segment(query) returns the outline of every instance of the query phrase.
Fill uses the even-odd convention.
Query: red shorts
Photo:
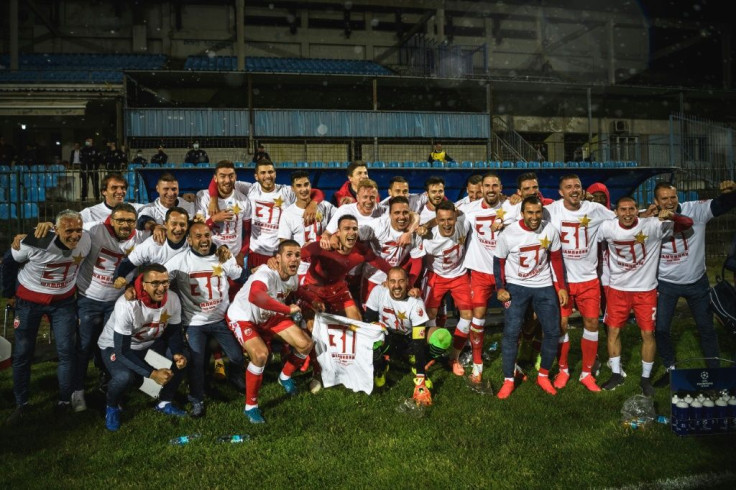
[[[342,281],[337,283],[323,286],[305,283],[302,287],[324,302],[326,308],[328,313],[339,313],[344,312],[346,308],[353,306],[356,304],[349,290],[346,282]],[[305,279],[309,282],[309,276]]]
[[[496,289],[495,278],[492,274],[472,270],[470,273],[470,281],[472,301],[473,308],[486,307],[489,300]]]
[[[428,272],[424,295],[426,308],[438,308],[445,294],[450,293],[454,301],[456,307],[460,310],[472,310],[472,304],[469,274],[466,274],[453,278],[444,278],[434,273]]]
[[[255,252],[250,251],[248,255],[247,263],[247,267],[251,270],[262,265],[267,263],[272,256],[259,254]]]
[[[578,283],[568,283],[568,290],[569,300],[566,306],[561,306],[561,317],[568,317],[573,313],[573,305],[575,305],[583,318],[598,318],[600,310],[600,283],[598,278],[589,281]]]
[[[263,339],[266,343],[270,343],[272,337],[282,331],[290,327],[295,325],[293,320],[290,317],[279,314],[277,314],[268,319],[264,324],[260,325],[251,322],[243,321],[233,321],[227,320],[228,326],[244,349],[246,342],[254,338],[259,337]]]
[[[609,287],[607,295],[607,303],[604,323],[610,327],[615,328],[620,328],[624,326],[628,320],[630,311],[633,309],[636,321],[639,327],[643,331],[654,331],[656,318],[657,306],[657,289],[648,291],[638,291],[634,292],[617,290]]]

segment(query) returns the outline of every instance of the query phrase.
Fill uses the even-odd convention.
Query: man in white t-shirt
[[[642,375],[640,383],[644,395],[652,397],[655,391],[650,379],[656,348],[654,332],[657,313],[657,270],[663,240],[692,226],[693,220],[665,209],[659,212],[659,218],[640,218],[636,201],[628,196],[618,200],[616,208],[617,219],[604,222],[599,228],[597,240],[606,241],[609,254],[610,278],[604,322],[608,327],[608,351],[613,376],[601,386],[605,390],[612,390],[625,382],[621,370],[621,344],[620,331],[627,322],[632,309],[641,332],[642,342],[641,352],[642,364]]]
[[[15,293],[16,318],[14,324],[15,349],[13,353],[13,391],[17,408],[8,419],[9,425],[21,422],[25,415],[30,393],[31,367],[39,327],[43,316],[48,315],[54,335],[58,357],[59,400],[56,407],[61,414],[71,409],[75,360],[75,332],[78,321],[75,297],[76,283],[81,264],[90,251],[91,241],[89,234],[84,230],[80,213],[65,209],[55,217],[55,236],[46,244],[26,238],[12,252],[13,259],[20,264],[25,263],[18,275],[18,287]]]
[[[134,283],[136,299],[128,300],[124,295],[118,298],[113,312],[98,340],[98,345],[102,351],[102,357],[111,376],[106,395],[106,428],[111,431],[119,430],[122,409],[120,405],[121,399],[129,387],[141,385],[141,378],[149,378],[163,387],[159,395],[159,402],[153,409],[168,416],[184,417],[187,413],[173,405],[172,401],[187,366],[181,329],[181,304],[177,295],[169,290],[168,272],[162,264],[151,264],[145,267]],[[173,361],[171,368],[155,368],[144,359],[149,349]]]
[[[117,266],[113,276],[113,283],[116,288],[123,288],[128,284],[127,277],[137,267],[151,263],[164,264],[175,255],[188,249],[188,244],[185,238],[188,227],[189,216],[186,209],[175,207],[166,212],[164,221],[165,235],[164,243],[160,243],[154,236],[149,237],[142,243],[134,248]]]
[[[409,296],[410,285],[406,271],[400,267],[394,266],[387,273],[387,286],[377,285],[371,292],[365,304],[366,309],[364,317],[364,322],[379,322],[387,328],[389,333],[384,344],[379,347],[374,346],[374,370],[376,387],[385,385],[385,376],[388,369],[388,360],[385,356],[390,352],[399,351],[400,344],[410,341],[410,352],[414,357],[414,364],[416,371],[413,398],[418,405],[431,405],[432,400],[425,371],[427,360],[427,325],[428,319],[424,303],[421,299]]]
[[[269,352],[267,344],[273,336],[277,336],[293,348],[292,353],[286,360],[279,376],[278,381],[289,395],[294,396],[298,391],[296,384],[291,377],[303,364],[313,346],[313,342],[306,332],[296,325],[292,315],[301,314],[301,309],[298,305],[286,303],[292,293],[299,291],[301,298],[310,303],[316,310],[325,310],[318,298],[309,295],[298,287],[297,274],[300,262],[301,248],[297,242],[290,240],[280,243],[275,257],[277,269],[272,269],[267,265],[260,266],[237,294],[227,313],[228,324],[250,359],[245,375],[246,391],[244,413],[252,424],[266,423],[258,405],[258,397]]]
[[[219,161],[215,169],[215,179],[217,190],[217,212],[210,213],[210,201],[214,199],[210,196],[209,189],[200,190],[197,194],[197,212],[204,215],[206,223],[213,232],[212,239],[217,246],[226,245],[235,257],[238,264],[242,267],[249,248],[252,207],[248,197],[235,188],[236,176],[234,164],[229,161]]]
[[[101,191],[104,200],[100,203],[83,209],[80,213],[86,230],[98,223],[104,222],[110,214],[113,208],[117,205],[124,202],[128,187],[128,182],[120,173],[112,173],[105,176],[101,184]],[[131,203],[137,211],[144,205],[136,203]]]
[[[409,190],[409,184],[406,178],[400,175],[398,175],[391,178],[389,182],[388,193],[388,197],[381,201],[377,206],[383,214],[387,213],[390,199],[394,197],[402,196],[407,198],[412,212],[419,212],[426,203],[427,201],[427,196],[426,191],[420,194],[410,193]]]
[[[331,203],[324,201],[317,204],[315,220],[307,226],[304,222],[305,209],[313,202],[311,185],[308,172],[301,170],[297,170],[291,173],[291,186],[297,200],[285,209],[279,222],[278,237],[281,242],[288,240],[294,240],[302,246],[317,240],[321,235],[330,221],[335,209]],[[309,267],[309,263],[301,261],[298,275],[300,285]]]
[[[205,376],[206,344],[211,338],[216,340],[230,360],[231,367],[228,372],[234,385],[243,391],[244,362],[242,350],[225,322],[225,316],[228,306],[229,279],[243,282],[243,270],[226,247],[217,248],[211,238],[211,231],[204,223],[195,223],[189,229],[187,239],[190,246],[188,251],[177,255],[164,264],[168,271],[172,289],[179,295],[182,305],[182,318],[187,340],[191,350],[191,356],[189,369],[191,413],[192,417],[200,417],[205,415],[204,395]]]
[[[679,203],[677,189],[669,183],[662,182],[656,185],[654,191],[654,203],[661,209],[683,214],[693,220],[693,227],[673,235],[662,243],[658,273],[657,317],[655,334],[658,353],[667,372],[654,386],[664,386],[669,380],[669,371],[675,367],[675,351],[670,335],[671,323],[676,304],[681,296],[685,298],[691,311],[699,336],[701,348],[708,367],[719,367],[719,350],[717,334],[714,327],[712,311],[709,298],[709,283],[706,271],[705,255],[706,237],[706,225],[712,218],[717,217],[736,207],[736,184],[732,181],[720,182],[721,195],[714,199]]]
[[[568,297],[559,234],[551,224],[543,220],[543,209],[541,200],[536,196],[530,196],[521,201],[522,220],[507,226],[499,236],[494,254],[494,275],[496,282],[498,300],[505,305],[505,319],[502,346],[502,364],[504,383],[497,395],[499,399],[508,398],[515,388],[515,372],[517,344],[528,306],[531,306],[539,319],[544,334],[541,347],[541,362],[536,383],[548,394],[555,395],[556,391],[549,379],[549,371],[554,360],[559,334],[560,305],[567,305]],[[555,280],[559,283],[557,293],[553,284]]]
[[[465,211],[465,207],[474,202],[483,198],[483,191],[482,187],[483,175],[477,174],[469,176],[466,186],[466,196],[455,202],[456,209],[463,212]]]
[[[550,222],[559,232],[567,278],[569,299],[568,304],[561,308],[561,331],[558,350],[558,359],[559,371],[554,381],[554,387],[560,389],[564,387],[569,379],[568,358],[570,347],[569,337],[567,331],[569,318],[575,305],[582,316],[584,330],[581,341],[582,363],[580,382],[589,390],[593,392],[601,391],[591,373],[596,358],[598,347],[598,325],[600,309],[600,281],[597,274],[599,250],[597,238],[598,229],[603,222],[614,218],[616,214],[599,204],[585,200],[586,194],[579,177],[573,173],[560,177],[559,190],[561,198],[545,208],[550,216]]]
[[[168,172],[164,172],[159,178],[157,182],[156,189],[158,196],[155,200],[139,209],[137,227],[140,230],[152,231],[156,225],[163,225],[166,214],[170,209],[177,207],[185,209],[190,217],[194,217],[195,213],[195,204],[179,197],[179,188],[178,181],[174,175]],[[195,197],[189,194],[187,196]]]

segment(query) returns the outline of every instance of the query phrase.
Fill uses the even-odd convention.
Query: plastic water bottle
[[[702,402],[703,406],[703,417],[701,425],[702,433],[705,434],[711,434],[714,430],[715,406],[713,401],[709,399],[704,399],[706,400]]]
[[[680,399],[673,408],[673,412],[672,416],[674,432],[678,435],[685,436],[690,433],[690,407],[686,401]]]
[[[696,398],[690,405],[690,412],[691,416],[690,423],[690,428],[691,434],[701,434],[703,431],[702,423],[703,421],[703,408],[702,404]]]
[[[494,342],[490,344],[487,350],[489,352],[493,352],[497,351],[498,347],[498,343],[499,342],[495,341]]]
[[[670,419],[667,417],[663,415],[659,415],[654,419],[655,421],[656,422],[662,424],[668,424],[670,423]]]
[[[689,405],[694,401],[693,397],[689,394],[685,396],[684,401]]]
[[[720,398],[715,402],[714,431],[722,433],[728,432],[729,428],[728,407],[728,402]]]
[[[233,444],[242,443],[249,440],[249,435],[245,434],[232,434],[230,435],[224,435],[217,438],[217,442],[222,443],[229,443]]]
[[[192,434],[190,435],[185,435],[174,438],[168,442],[172,445],[185,445],[192,441],[193,440],[198,438],[202,435],[198,434]]]

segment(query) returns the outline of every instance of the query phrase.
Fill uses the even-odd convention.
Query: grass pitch
[[[306,387],[308,373],[296,376],[302,394],[289,399],[276,381],[280,365],[272,364],[267,368],[260,400],[267,425],[251,426],[242,413],[243,397],[228,386],[216,384],[224,399],[208,401],[205,419],[172,419],[152,411],[152,402],[140,392],[131,392],[126,403],[120,432],[110,433],[104,428],[104,396],[94,392],[91,367],[88,388],[88,411],[59,418],[52,415],[57,391],[53,349],[39,337],[38,363],[33,366],[32,411],[21,427],[0,425],[0,488],[89,488],[120,487],[247,488],[583,488],[618,487],[647,488],[735,488],[734,436],[677,437],[668,426],[654,423],[638,430],[622,426],[620,408],[630,396],[640,393],[639,329],[629,324],[623,334],[623,365],[629,376],[623,386],[612,392],[590,393],[579,383],[581,326],[571,329],[571,382],[553,398],[534,385],[535,372],[506,401],[475,393],[443,367],[433,367],[428,374],[434,383],[434,405],[420,415],[398,412],[402,400],[412,395],[413,383],[405,362],[392,363],[387,385],[369,396],[334,387],[311,396]],[[700,356],[696,333],[685,304],[681,302],[673,329],[679,359]],[[0,371],[0,422],[13,410],[11,370]],[[502,382],[500,351],[485,363],[485,376],[497,390]],[[719,328],[722,357],[733,358],[736,348],[733,336]],[[669,388],[656,390],[655,405],[658,413],[669,416]],[[234,433],[250,435],[250,440],[240,444],[216,443],[216,437]],[[177,436],[196,433],[202,436],[183,446],[171,446],[168,441]],[[605,336],[602,332],[599,353],[604,363],[598,382],[607,380]],[[501,340],[501,326],[487,327],[486,344]],[[654,373],[654,380],[664,372],[658,361]],[[185,400],[185,388],[181,388],[179,404]]]

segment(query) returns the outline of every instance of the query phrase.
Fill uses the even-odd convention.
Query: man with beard
[[[81,264],[90,251],[91,241],[88,233],[83,230],[83,222],[79,213],[66,209],[55,217],[55,236],[46,246],[38,247],[20,242],[18,249],[12,248],[12,256],[16,262],[25,264],[18,274],[18,287],[15,293],[16,319],[14,325],[15,350],[13,354],[13,391],[15,396],[16,408],[7,421],[12,424],[20,422],[26,413],[30,390],[31,368],[39,326],[43,316],[48,315],[53,330],[58,356],[57,376],[59,383],[59,401],[56,408],[61,414],[69,410],[73,388],[75,352],[74,339],[78,318],[75,298],[76,282]]]
[[[473,310],[469,333],[469,338],[472,351],[473,373],[470,380],[480,384],[483,367],[482,353],[484,337],[486,311],[488,302],[495,289],[495,280],[493,274],[493,255],[499,233],[503,227],[503,220],[510,206],[506,201],[501,201],[503,187],[496,173],[489,172],[483,176],[481,181],[483,198],[466,205],[464,215],[471,232],[463,265],[470,271],[470,285]]]
[[[549,379],[549,371],[554,360],[559,335],[560,312],[559,307],[567,304],[568,297],[558,231],[542,218],[543,212],[542,204],[538,196],[529,196],[522,201],[521,208],[523,219],[506,227],[497,240],[494,256],[494,275],[496,282],[498,300],[506,306],[502,348],[502,364],[504,383],[497,395],[499,399],[508,398],[515,388],[514,374],[518,340],[527,309],[530,303],[540,322],[544,333],[541,349],[541,366],[538,372],[537,383],[548,394],[555,395],[556,391]],[[555,277],[558,283],[557,294],[553,283]]]
[[[168,271],[162,264],[149,264],[134,281],[136,300],[129,300],[122,296],[117,300],[112,314],[98,340],[104,362],[111,376],[106,396],[106,428],[111,431],[119,430],[122,409],[120,403],[123,394],[129,387],[141,384],[141,378],[149,378],[163,387],[159,395],[159,401],[154,410],[169,416],[182,417],[187,413],[173,405],[172,401],[187,365],[181,331],[181,304],[177,295],[169,291]],[[145,359],[148,349],[167,357],[174,362],[171,368],[154,368]]]
[[[217,163],[215,170],[215,182],[217,189],[217,197],[213,199],[207,189],[198,192],[198,212],[203,213],[207,224],[213,232],[213,242],[218,245],[226,245],[235,257],[238,265],[243,266],[245,257],[249,249],[250,227],[252,212],[250,200],[242,193],[235,188],[236,174],[234,164],[229,161],[225,160]],[[211,212],[210,205],[211,200],[217,201],[216,212]]]
[[[323,201],[317,204],[315,221],[307,226],[304,222],[304,214],[307,207],[313,202],[311,185],[308,172],[301,170],[297,170],[291,173],[291,184],[292,190],[296,196],[296,201],[285,209],[279,224],[278,237],[281,242],[288,240],[294,240],[302,247],[307,244],[316,241],[322,234],[330,220],[335,210],[334,206],[327,201]],[[299,268],[298,277],[301,285],[310,263],[302,261]]]
[[[188,249],[188,244],[185,239],[188,226],[189,215],[184,208],[173,207],[166,212],[164,224],[165,230],[165,239],[163,243],[159,243],[154,237],[150,237],[128,254],[117,267],[113,276],[114,286],[119,289],[126,286],[128,282],[125,278],[137,267],[152,263],[163,264],[176,255]]]
[[[389,330],[385,343],[379,348],[374,348],[374,372],[378,374],[375,384],[379,387],[385,384],[385,374],[388,369],[388,362],[384,354],[390,351],[396,351],[400,344],[410,343],[409,352],[414,355],[415,374],[413,398],[418,405],[432,405],[432,399],[425,371],[427,360],[427,317],[426,308],[422,299],[409,296],[410,283],[406,271],[400,267],[393,266],[388,272],[386,282],[387,286],[377,285],[372,291],[366,302],[365,322],[379,322]]]
[[[600,281],[597,274],[599,251],[597,236],[598,230],[602,223],[615,217],[615,213],[596,203],[584,200],[586,195],[578,175],[571,174],[560,177],[559,188],[561,199],[545,207],[550,216],[550,223],[559,231],[563,259],[567,276],[569,300],[567,305],[561,307],[561,328],[558,351],[558,359],[559,371],[554,381],[554,387],[561,390],[569,380],[568,355],[570,348],[569,337],[567,332],[569,319],[575,304],[582,317],[584,330],[581,341],[582,364],[580,381],[589,391],[596,392],[600,391],[591,372],[596,359],[598,348],[598,327],[600,307]]]
[[[705,259],[705,225],[713,218],[726,213],[736,206],[736,184],[732,181],[722,181],[720,185],[721,194],[714,199],[679,203],[677,189],[668,183],[659,183],[654,187],[654,203],[660,208],[674,213],[679,212],[693,219],[694,224],[690,229],[674,234],[671,239],[663,241],[658,271],[656,336],[657,350],[667,372],[656,385],[665,385],[669,380],[668,373],[675,367],[675,352],[670,335],[671,322],[679,297],[685,297],[699,334],[701,348],[708,367],[718,367],[719,348],[709,296],[710,285],[707,277]]]
[[[474,202],[483,198],[483,191],[482,187],[483,175],[477,174],[469,176],[466,186],[466,196],[455,202],[456,210],[464,212],[464,208]]]
[[[604,222],[599,229],[598,240],[607,242],[609,253],[610,283],[607,295],[607,305],[604,322],[608,327],[608,352],[611,363],[612,376],[601,388],[605,390],[613,390],[625,382],[621,370],[621,344],[620,331],[626,324],[632,309],[641,332],[642,342],[641,350],[642,370],[640,385],[644,396],[653,396],[655,391],[650,379],[656,348],[654,332],[657,313],[657,270],[663,240],[671,238],[673,234],[685,231],[692,226],[693,220],[666,209],[660,210],[658,218],[638,218],[637,202],[628,196],[618,200],[616,208],[617,219]]]
[[[187,239],[189,250],[174,257],[165,264],[169,274],[172,290],[178,293],[182,304],[182,323],[186,326],[185,334],[191,350],[190,366],[189,370],[191,413],[191,417],[200,417],[205,415],[204,395],[205,349],[207,340],[212,337],[220,344],[231,362],[229,371],[232,383],[243,390],[244,361],[242,351],[225,322],[225,315],[229,304],[228,297],[228,279],[242,281],[244,277],[243,269],[238,265],[227,248],[217,249],[211,238],[211,231],[204,223],[193,223],[189,230]]]
[[[260,266],[238,293],[227,311],[228,324],[250,359],[245,375],[246,395],[244,413],[252,424],[266,423],[258,405],[258,397],[269,352],[267,342],[275,335],[292,347],[292,354],[286,359],[278,380],[288,394],[294,396],[298,392],[296,384],[290,377],[304,362],[313,346],[313,341],[295,322],[291,316],[301,312],[301,308],[295,304],[286,305],[290,295],[296,292],[301,298],[311,303],[316,309],[323,309],[321,302],[315,297],[299,290],[296,274],[299,268],[301,249],[298,243],[288,239],[280,244],[275,256],[276,268],[272,269],[267,265]]]

